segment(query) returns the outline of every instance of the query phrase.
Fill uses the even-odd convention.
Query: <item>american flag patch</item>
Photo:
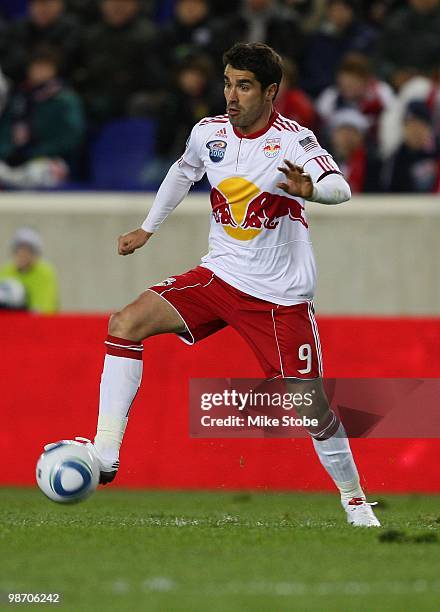
[[[307,137],[299,141],[299,143],[303,148],[306,152],[307,152],[315,148],[318,148],[318,144],[314,137],[310,136]]]

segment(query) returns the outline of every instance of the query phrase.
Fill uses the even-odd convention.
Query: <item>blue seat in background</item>
[[[156,3],[155,18],[156,23],[162,24],[166,23],[171,20],[174,14],[175,0],[163,0],[160,2]]]
[[[26,15],[28,10],[28,0],[0,0],[0,11],[2,12],[6,19],[14,19]]]
[[[104,126],[92,147],[91,162],[92,188],[107,190],[128,190],[145,189],[146,185],[141,183],[142,172],[146,165],[154,156],[155,123],[151,119],[131,118],[112,121]]]

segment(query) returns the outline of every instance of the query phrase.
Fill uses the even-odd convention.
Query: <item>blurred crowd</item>
[[[172,162],[179,156],[192,126],[204,116],[224,113],[221,54],[237,41],[264,41],[278,51],[284,59],[285,75],[275,105],[282,114],[313,129],[343,170],[354,192],[406,192],[435,193],[440,191],[440,0],[227,0],[168,0],[30,0],[12,3],[0,0],[0,108],[0,186],[16,188],[51,187],[65,183],[87,185],[90,178],[90,148],[108,124],[122,119],[145,118],[155,123],[154,154],[145,163],[141,177],[147,187],[157,185]]]
[[[10,246],[10,261],[0,265],[0,310],[27,310],[35,313],[50,314],[57,312],[59,308],[59,288],[57,274],[53,265],[43,257],[43,240],[38,231],[28,226],[22,226],[17,229],[12,238]]]

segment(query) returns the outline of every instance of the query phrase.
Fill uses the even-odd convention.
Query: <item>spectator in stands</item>
[[[389,191],[396,192],[438,193],[440,189],[440,142],[434,131],[430,109],[424,102],[414,101],[409,103],[404,122],[404,140],[390,161],[388,185]]]
[[[36,312],[48,314],[56,312],[59,307],[59,293],[57,277],[54,267],[42,258],[42,250],[43,244],[40,234],[32,228],[26,227],[20,227],[12,239],[12,261],[0,267],[0,282],[13,279],[21,283],[26,291],[26,309]]]
[[[306,43],[303,66],[302,82],[306,91],[314,97],[326,88],[332,85],[335,79],[336,72],[343,57],[350,52],[358,52],[369,56],[374,51],[377,36],[375,31],[371,27],[357,19],[355,10],[356,4],[355,0],[329,0],[327,9],[326,18],[319,31],[314,34],[310,35]]]
[[[89,25],[99,20],[100,13],[99,8],[99,0],[65,0],[66,6],[66,11],[70,14],[74,14],[78,19],[82,25]]]
[[[193,126],[204,117],[224,113],[224,102],[223,91],[214,77],[214,68],[212,62],[208,56],[198,55],[184,59],[177,70],[175,81],[176,85],[166,98],[157,119],[156,146],[156,158],[146,169],[143,176],[143,181],[148,184],[153,185],[160,183],[170,167],[181,155],[185,147],[185,143]]]
[[[7,104],[9,89],[9,85],[0,67],[0,118]]]
[[[439,85],[440,81],[436,76],[436,71],[434,71],[432,79],[427,76],[420,74],[415,75],[404,82],[396,93],[396,97],[394,102],[384,113],[381,120],[379,134],[379,141],[381,154],[384,159],[388,158],[393,155],[403,141],[404,119],[408,104],[413,101],[417,101],[426,102],[432,109],[435,120],[435,124],[440,126],[440,89]],[[440,129],[437,134],[440,135]]]
[[[216,55],[219,59],[224,50],[230,47],[238,41],[257,42],[263,42],[269,45],[282,55],[292,59],[298,60],[302,55],[304,37],[299,23],[288,9],[279,5],[273,0],[242,0],[242,9],[231,14],[222,21],[218,23],[215,32]]]
[[[101,0],[101,21],[85,29],[81,45],[79,65],[75,73],[75,83],[84,101],[89,118],[96,125],[127,114],[127,108],[131,103],[132,97],[142,90],[154,89],[157,84],[159,69],[153,52],[154,28],[148,19],[140,16],[140,0]]]
[[[313,32],[318,29],[324,17],[326,9],[327,0],[284,0],[284,4],[295,11],[301,21],[301,27],[304,32]]]
[[[359,54],[351,53],[344,58],[338,70],[335,84],[325,89],[318,98],[316,102],[316,107],[321,119],[324,129],[329,125],[335,112],[342,108],[352,108],[357,110],[367,118],[370,126],[370,136],[373,141],[377,141],[377,132],[380,119],[384,111],[392,106],[395,100],[394,94],[390,86],[386,83],[377,79],[371,70],[368,57]]]
[[[395,9],[407,3],[407,0],[371,0],[367,2],[363,1],[363,13],[366,20],[377,30],[381,30],[389,17]]]
[[[353,193],[380,191],[381,169],[381,164],[373,148],[369,146],[366,140],[366,135],[369,126],[368,121],[358,110],[348,108],[335,111],[331,121],[330,143],[329,148],[350,186]]]
[[[69,75],[76,57],[79,40],[79,25],[75,17],[64,13],[64,0],[30,0],[28,17],[15,21],[8,27],[2,45],[0,42],[0,60],[5,74],[17,83],[25,78],[27,66],[30,58],[36,49],[42,45],[50,45],[59,50],[61,60],[60,65],[60,71],[63,76]]]
[[[282,115],[314,130],[316,126],[317,115],[312,101],[298,86],[298,72],[296,64],[287,58],[283,58],[283,76],[275,103],[275,107]]]
[[[66,6],[66,11],[72,14],[76,15],[82,25],[90,25],[99,21],[100,17],[100,6],[101,0],[65,0]],[[141,8],[141,15],[146,16],[151,19],[154,18],[157,7],[156,5],[164,5],[164,0],[140,0]],[[165,0],[166,4],[167,1],[172,2],[172,0]]]
[[[6,30],[7,32],[6,22],[3,20],[1,12],[0,15],[0,61],[2,61],[6,50]]]
[[[0,160],[11,166],[17,166],[38,158],[47,158],[53,160],[61,159],[68,164],[74,164],[84,133],[84,119],[80,100],[76,94],[64,85],[57,75],[58,61],[56,52],[50,48],[41,48],[34,56],[28,66],[26,82],[15,91],[0,121]]]
[[[158,38],[157,52],[169,73],[169,79],[171,85],[174,68],[187,56],[200,52],[210,53],[213,40],[213,34],[209,17],[209,5],[208,0],[177,0],[174,10],[174,19],[162,29]]]
[[[407,81],[408,75],[432,69],[438,62],[440,54],[440,0],[408,0],[408,6],[402,8],[391,15],[382,32],[378,46],[377,62],[383,76],[399,89],[403,81]]]
[[[440,57],[439,59],[439,63],[436,68],[432,71],[431,76],[431,86],[426,99],[426,102],[431,111],[433,120],[434,128],[437,137],[440,137]]]

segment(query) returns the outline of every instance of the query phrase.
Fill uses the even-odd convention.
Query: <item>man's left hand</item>
[[[304,172],[303,167],[296,165],[286,159],[284,160],[285,166],[283,167],[279,167],[278,170],[282,172],[286,177],[286,181],[277,183],[277,187],[281,189],[288,194],[292,196],[299,196],[306,199],[310,198],[313,193],[313,183],[310,175]]]

